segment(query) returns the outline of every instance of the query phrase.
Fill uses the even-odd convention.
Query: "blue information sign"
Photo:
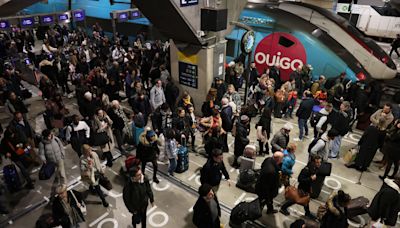
[[[75,21],[83,21],[85,18],[85,11],[83,10],[78,10],[73,12],[73,17]]]
[[[58,20],[59,22],[63,22],[69,19],[68,14],[61,14],[59,15],[58,16]]]
[[[9,21],[3,20],[1,21],[0,22],[0,29],[8,29],[10,26]]]
[[[33,26],[35,23],[34,18],[32,17],[28,18],[22,18],[20,23],[21,25],[21,27],[26,27]]]
[[[41,16],[40,19],[40,23],[43,24],[52,24],[54,21],[54,17],[51,15],[47,15],[45,16]]]
[[[180,0],[180,6],[183,7],[194,5],[198,5],[199,1],[200,0]]]
[[[128,12],[125,12],[117,14],[118,20],[118,22],[123,22],[128,20],[129,19],[129,15]]]
[[[129,19],[136,19],[141,17],[141,15],[140,11],[131,11],[131,18]]]

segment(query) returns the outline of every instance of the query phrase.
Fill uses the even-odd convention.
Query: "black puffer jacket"
[[[145,175],[143,183],[128,181],[124,187],[123,192],[123,199],[126,206],[129,211],[129,212],[133,213],[139,211],[144,208],[148,207],[148,200],[152,203],[154,202],[154,196],[148,179]]]
[[[249,139],[247,138],[248,134],[248,130],[247,130],[246,126],[239,122],[238,122],[236,126],[236,133],[234,143],[234,153],[237,157],[242,155],[244,150],[245,146],[249,144]]]
[[[156,159],[160,152],[158,147],[157,144],[157,136],[154,142],[149,142],[146,136],[146,132],[143,132],[139,137],[139,143],[137,149],[137,157],[142,161],[146,162],[150,162]]]

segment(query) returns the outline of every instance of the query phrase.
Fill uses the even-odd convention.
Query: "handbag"
[[[70,192],[75,201],[78,206],[79,203],[81,206],[79,208],[81,212],[84,216],[87,214],[87,209],[85,204],[83,200],[80,204],[76,197],[72,190],[70,190]]]
[[[348,164],[352,163],[355,159],[359,151],[358,152],[358,148],[353,148],[351,149],[345,153],[344,157],[343,158],[344,162]]]
[[[101,146],[106,144],[110,142],[110,138],[107,133],[108,132],[102,131],[104,132],[94,133],[92,134],[90,140],[91,145],[94,146]]]
[[[55,164],[51,162],[45,162],[47,163],[43,164],[39,172],[39,179],[42,180],[46,180],[50,179],[53,174],[55,171]]]
[[[99,172],[96,172],[95,174],[95,178],[98,179],[100,185],[104,187],[105,189],[110,190],[113,188],[112,184],[108,178],[103,174]]]
[[[285,190],[285,198],[293,201],[297,204],[303,205],[304,206],[309,204],[310,200],[310,196],[307,194],[300,194],[300,192],[296,187],[292,186],[288,186]]]

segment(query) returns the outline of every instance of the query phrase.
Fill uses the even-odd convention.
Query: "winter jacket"
[[[314,99],[310,98],[304,98],[300,104],[300,105],[296,113],[296,116],[300,119],[304,119],[308,120],[311,115],[313,107],[315,104]]]
[[[311,147],[310,154],[317,155],[318,155],[323,159],[321,160],[327,161],[329,156],[330,150],[330,143],[327,134],[327,132],[326,131],[312,148]]]
[[[226,179],[229,179],[229,175],[223,162],[220,163],[216,162],[211,158],[207,160],[207,161],[200,171],[201,175],[200,180],[202,184],[206,183],[212,186],[217,186],[220,184],[222,177],[222,173]]]
[[[125,123],[124,119],[117,115],[113,108],[110,108],[107,112],[108,115],[113,122],[112,127],[114,129],[123,130],[125,126],[126,123]],[[126,115],[125,112],[124,114]]]
[[[287,135],[284,133],[284,129],[282,129],[274,135],[272,141],[271,139],[272,152],[280,151],[281,149],[285,149],[287,146],[289,142],[289,135]]]
[[[396,121],[395,123],[391,128],[387,130],[387,132],[383,148],[384,153],[388,156],[388,158],[394,161],[399,161],[400,159],[400,129],[396,127],[397,123]]]
[[[153,110],[155,110],[164,103],[166,102],[166,101],[163,89],[155,86],[150,90],[150,103],[152,107]]]
[[[342,209],[338,204],[337,199],[337,193],[335,192],[329,197],[327,202],[326,204],[327,208],[327,212],[326,213],[323,217],[321,223],[321,228],[346,228],[349,226],[347,220],[347,210],[346,208]]]
[[[219,217],[221,216],[221,211],[219,203],[216,195],[214,195],[214,199],[217,205],[218,211],[218,215],[215,221],[212,221],[212,217],[211,212],[209,205],[209,204],[204,198],[200,196],[197,200],[193,208],[193,216],[192,220],[194,225],[199,228],[220,228],[220,221]]]
[[[241,99],[239,93],[235,91],[231,94],[230,94],[227,92],[225,93],[223,97],[229,98],[227,99],[231,102],[234,102],[236,106],[237,110],[240,110],[241,104]]]
[[[65,159],[65,152],[64,147],[60,139],[55,136],[53,136],[53,138],[49,140],[50,139],[42,139],[42,140],[39,144],[39,155],[42,161],[44,161],[56,163],[61,160]]]
[[[284,157],[282,163],[282,169],[281,167],[282,174],[290,176],[293,174],[293,170],[292,169],[295,163],[296,158],[294,154],[295,153],[291,153],[286,150],[284,150]]]
[[[220,114],[222,121],[222,127],[226,132],[230,132],[231,131],[233,126],[233,122],[232,118],[233,114],[232,107],[228,105],[224,106],[223,106],[221,111]]]
[[[311,178],[311,176],[315,175],[317,173],[317,169],[315,166],[311,165],[308,165],[302,169],[298,177],[298,183],[299,181],[298,188],[298,189],[303,191],[305,193],[311,193],[312,189],[311,187],[313,182],[313,181]]]
[[[391,226],[395,226],[397,221],[398,215],[400,211],[400,188],[393,180],[386,178],[379,192],[375,196],[370,205],[368,209],[368,213],[372,220],[376,221],[379,219],[386,225]]]
[[[109,142],[105,144],[100,146],[101,151],[104,152],[108,152],[113,150],[114,148],[114,139],[111,127],[112,127],[113,123],[113,122],[105,112],[103,118],[99,118],[96,114],[93,119],[92,128],[93,132],[97,133],[106,132],[110,140]],[[107,123],[107,127],[103,128],[103,124],[106,123]]]
[[[352,117],[348,114],[350,113],[340,111],[338,112],[335,111],[331,113],[328,118],[329,123],[332,125],[332,129],[334,129],[338,131],[339,135],[343,136],[347,134],[350,128],[349,125],[351,118]]]
[[[150,162],[156,160],[157,156],[160,153],[157,144],[157,137],[156,135],[156,140],[153,142],[149,142],[146,136],[146,131],[140,135],[139,142],[139,144],[136,151],[137,151],[137,155],[136,156],[142,161],[146,162]]]
[[[249,144],[249,139],[247,138],[248,134],[247,128],[242,124],[239,122],[237,122],[236,129],[236,133],[234,143],[234,155],[238,157],[242,155],[244,150],[245,146]]]
[[[275,161],[272,157],[269,157],[264,160],[261,166],[261,169],[259,178],[258,178],[256,183],[255,188],[256,193],[260,199],[267,199],[271,200],[277,196],[278,195],[278,191],[280,187],[280,179],[279,168]]]
[[[143,178],[143,182],[134,182],[130,180],[127,182],[123,189],[123,200],[126,206],[130,213],[134,213],[140,211],[144,208],[147,208],[149,199],[152,204],[154,201],[154,196],[148,179],[145,175]]]
[[[54,225],[59,225],[63,228],[69,228],[73,225],[78,225],[76,224],[71,224],[68,213],[65,210],[63,206],[61,200],[62,200],[60,197],[56,196],[53,202],[52,208],[52,212],[54,221]],[[70,206],[75,210],[76,210],[79,217],[78,219],[81,221],[85,221],[84,217],[79,208],[70,191],[68,191],[68,201]],[[74,190],[72,190],[75,196],[79,203],[82,203],[82,197],[80,193]]]
[[[379,126],[378,125],[381,120],[385,123],[382,124],[382,128],[385,129],[387,129],[389,125],[393,122],[394,118],[394,117],[391,111],[390,113],[383,116],[382,115],[383,109],[380,109],[375,112],[375,113],[371,115],[370,119],[371,123],[375,126]]]
[[[91,185],[98,185],[98,180],[96,180],[95,176],[96,172],[103,173],[104,173],[98,155],[94,152],[90,152],[90,156],[89,157],[85,157],[84,155],[81,156],[80,161],[80,165],[82,181],[84,181]],[[91,161],[92,165],[90,167],[89,165],[89,161]]]
[[[166,139],[165,142],[165,152],[168,159],[172,159],[176,158],[177,154],[177,149],[178,151],[177,144],[177,143],[175,139]]]
[[[17,134],[20,139],[24,144],[27,143],[28,139],[29,138],[33,138],[35,134],[32,127],[31,126],[28,121],[24,120],[23,121],[24,125],[23,125],[15,120],[12,120],[9,125],[10,126],[14,127],[14,128],[17,132]]]

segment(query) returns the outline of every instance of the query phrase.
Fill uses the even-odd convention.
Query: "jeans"
[[[343,136],[339,135],[336,137],[335,137],[331,144],[330,156],[331,158],[335,158],[339,155],[341,143]]]
[[[303,139],[303,134],[305,129],[305,133],[306,137],[308,134],[308,130],[307,119],[303,119],[299,118],[298,120],[299,130],[299,139]]]
[[[177,165],[177,161],[176,158],[171,158],[173,159],[169,159],[169,163],[168,172],[170,175],[174,175],[173,174],[175,170]]]

